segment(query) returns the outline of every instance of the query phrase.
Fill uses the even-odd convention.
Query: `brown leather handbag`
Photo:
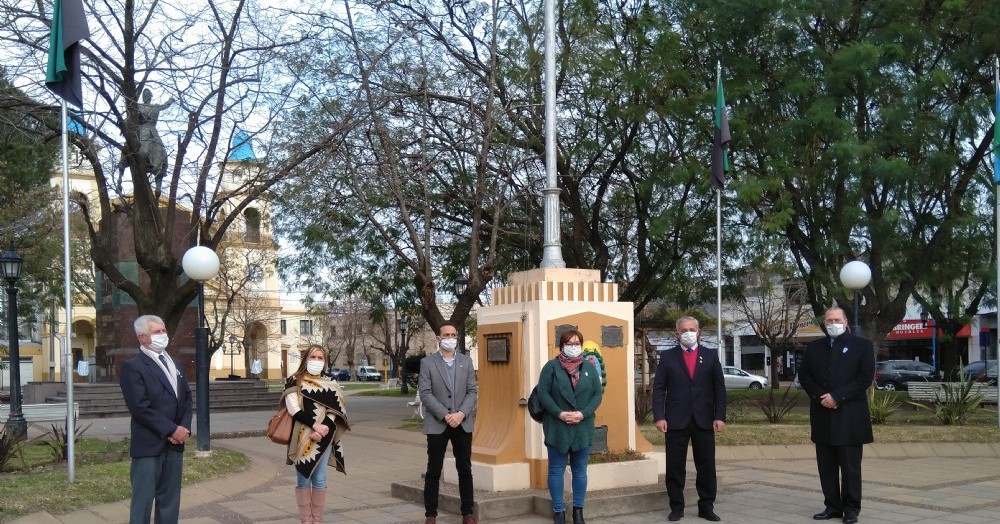
[[[273,442],[279,444],[286,445],[290,442],[293,424],[293,418],[288,412],[287,408],[283,405],[270,420],[267,426],[267,437]]]

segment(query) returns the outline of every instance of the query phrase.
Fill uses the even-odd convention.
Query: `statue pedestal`
[[[473,473],[477,489],[500,491],[547,487],[547,462],[542,427],[527,415],[526,402],[544,364],[558,353],[558,336],[566,329],[575,328],[583,334],[585,349],[593,342],[601,350],[607,382],[602,404],[597,413],[595,425],[608,427],[607,446],[610,451],[634,450],[646,454],[653,448],[637,429],[634,413],[634,352],[632,303],[617,302],[617,284],[600,282],[598,270],[544,268],[517,273],[511,276],[510,285],[495,291],[493,304],[478,311],[478,364],[479,398],[473,444]],[[657,483],[659,472],[651,467],[640,467],[605,488]],[[445,482],[457,482],[455,468],[445,464],[444,475]]]

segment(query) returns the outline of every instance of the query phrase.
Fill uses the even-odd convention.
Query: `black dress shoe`
[[[813,515],[813,520],[827,520],[835,518],[841,518],[844,514],[840,511],[834,510],[831,508],[826,508],[823,512]]]
[[[843,524],[856,524],[858,521],[858,515],[853,513],[845,513],[842,519]]]
[[[698,515],[701,518],[710,521],[716,522],[722,519],[712,510],[705,510],[699,510]]]
[[[671,521],[679,521],[682,517],[683,519],[684,514],[683,510],[671,510],[668,516],[668,520]]]

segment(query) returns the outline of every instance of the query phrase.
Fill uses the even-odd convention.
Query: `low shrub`
[[[957,383],[941,383],[942,392],[936,394],[936,400],[929,406],[918,402],[908,401],[911,405],[933,412],[935,419],[943,425],[964,425],[970,414],[980,408],[985,396],[981,394],[972,392],[976,382],[972,377],[961,374]]]
[[[588,462],[590,464],[595,464],[610,463],[630,461],[641,460],[645,459],[645,455],[629,448],[625,450],[615,451],[609,450],[605,452],[590,454]]]
[[[779,424],[784,418],[796,405],[798,401],[798,394],[792,394],[792,385],[788,384],[780,398],[775,398],[774,389],[768,389],[766,395],[753,396],[747,402],[752,406],[757,408],[764,416],[765,420],[773,424]]]
[[[884,424],[888,419],[901,405],[894,395],[883,393],[876,393],[875,388],[871,388],[871,393],[868,400],[871,422],[874,424]]]

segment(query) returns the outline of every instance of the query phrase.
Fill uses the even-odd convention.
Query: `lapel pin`
[[[846,353],[848,350],[847,346],[846,348],[845,346],[842,351],[842,353]]]

